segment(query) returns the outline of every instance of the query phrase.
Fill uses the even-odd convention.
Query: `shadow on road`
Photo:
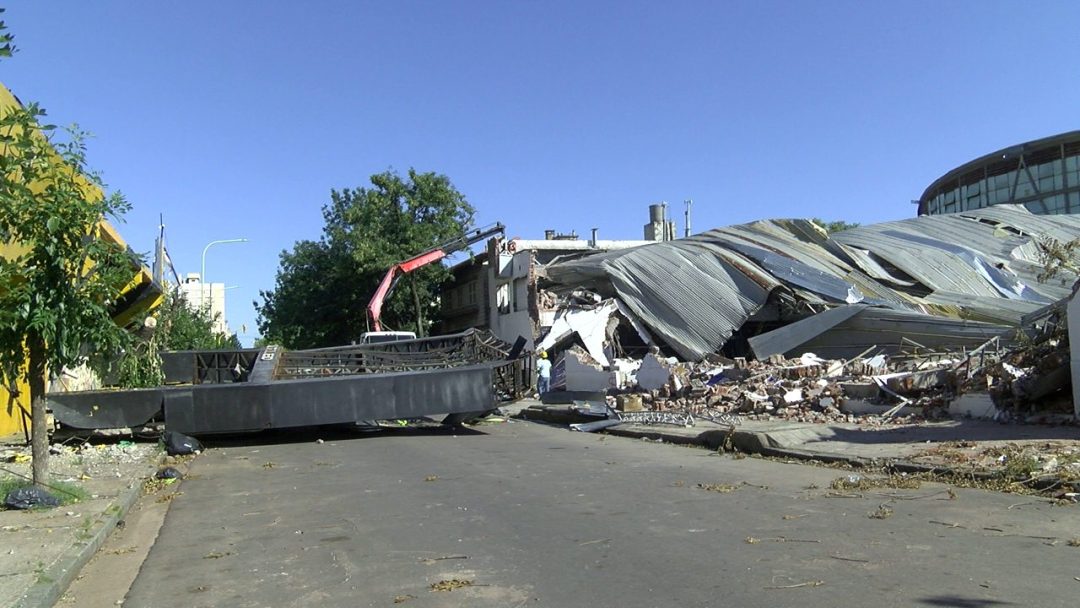
[[[1006,605],[1016,605],[1012,602],[1008,602],[989,599],[965,598],[956,596],[936,596],[921,599],[920,603],[931,606],[940,606],[954,608],[982,608],[991,606]]]
[[[373,440],[381,438],[411,436],[478,436],[487,434],[473,428],[444,426],[434,423],[430,426],[414,427],[379,427],[345,426],[337,425],[294,429],[270,430],[255,433],[241,434],[199,436],[200,440],[206,448],[218,448],[311,443],[319,440],[328,441]]]

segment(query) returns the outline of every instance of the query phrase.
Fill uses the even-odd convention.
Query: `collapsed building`
[[[894,356],[913,353],[968,353],[993,340],[998,349],[1014,343],[1018,328],[1046,316],[1047,310],[1070,295],[1073,281],[1046,277],[1046,248],[1080,239],[1080,217],[1069,215],[1036,215],[1019,205],[998,205],[950,215],[925,216],[855,228],[832,234],[809,220],[769,220],[716,229],[682,239],[640,242],[548,239],[541,241],[511,240],[489,243],[489,256],[455,269],[458,290],[472,289],[475,314],[469,321],[511,341],[522,335],[536,348],[582,352],[560,367],[564,387],[569,369],[584,365],[604,370],[610,387],[620,387],[638,364],[618,361],[627,357],[639,363],[649,351],[685,362],[707,362],[718,357],[766,360],[812,353],[824,360],[843,360],[870,355]],[[1080,261],[1080,252],[1059,246],[1072,265]]]

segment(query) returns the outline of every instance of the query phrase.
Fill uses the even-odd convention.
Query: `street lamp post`
[[[203,250],[201,260],[200,287],[200,307],[205,306],[206,291],[205,288],[207,284],[205,273],[205,265],[207,252],[211,246],[219,244],[248,242],[247,238],[237,238],[233,239],[215,240],[208,243]]]

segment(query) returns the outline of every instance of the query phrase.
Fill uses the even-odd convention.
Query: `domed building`
[[[1080,213],[1080,130],[1065,133],[1009,147],[978,158],[950,171],[931,184],[919,199],[918,215],[934,215],[955,213],[1006,203],[1024,204],[1027,209],[1036,214]]]

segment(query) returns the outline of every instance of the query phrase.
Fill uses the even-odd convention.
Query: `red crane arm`
[[[368,314],[373,323],[374,331],[382,331],[380,320],[382,307],[385,300],[389,295],[402,275],[431,263],[439,261],[448,255],[445,251],[439,249],[427,252],[391,267],[380,283],[368,306]]]
[[[496,234],[504,234],[504,227],[500,222],[490,226],[474,230],[458,238],[394,265],[388,270],[368,304],[367,311],[375,331],[382,331],[381,322],[381,313],[383,304],[392,292],[401,276],[422,267],[439,261],[451,254],[466,248],[473,244]]]

